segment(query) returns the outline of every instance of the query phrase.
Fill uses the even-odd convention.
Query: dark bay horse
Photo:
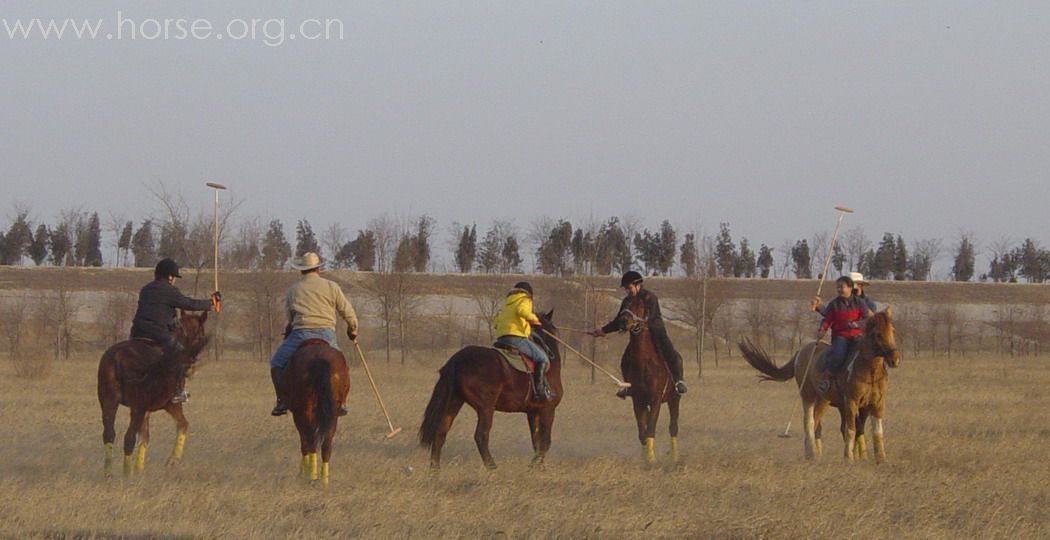
[[[171,466],[181,461],[188,425],[181,403],[173,404],[171,400],[176,387],[178,369],[188,362],[187,378],[192,370],[197,356],[208,342],[204,327],[208,313],[182,312],[173,335],[186,349],[179,362],[166,359],[160,345],[149,341],[133,339],[116,343],[104,352],[99,362],[97,391],[102,413],[105,460],[104,469],[107,476],[111,473],[115,432],[115,416],[120,405],[127,406],[131,411],[130,423],[123,439],[124,475],[131,475],[133,467],[137,471],[143,471],[146,451],[150,440],[149,416],[152,411],[164,410],[174,418],[177,428],[175,445],[168,462]],[[132,454],[136,447],[137,437],[138,449],[133,462]]]
[[[284,390],[286,401],[300,436],[301,455],[300,474],[305,480],[314,481],[319,479],[317,456],[319,448],[321,453],[320,482],[327,487],[329,479],[329,462],[338,419],[337,412],[345,403],[350,387],[348,368],[344,355],[321,340],[307,340],[298,348],[284,373]]]
[[[806,459],[813,459],[822,455],[821,418],[829,405],[838,408],[840,413],[840,427],[845,445],[844,456],[847,461],[865,457],[864,427],[868,416],[873,418],[873,437],[876,463],[885,461],[884,435],[882,422],[888,385],[888,367],[899,367],[901,357],[896,345],[891,309],[887,308],[868,319],[864,334],[857,348],[858,353],[848,369],[841,369],[827,396],[820,395],[817,390],[822,377],[819,362],[827,344],[811,342],[794,354],[791,361],[778,368],[763,350],[749,341],[740,342],[739,347],[748,363],[763,374],[763,380],[785,381],[794,377],[800,391],[804,413],[804,446]],[[806,368],[811,359],[816,364]]]
[[[674,382],[669,368],[656,349],[647,323],[649,314],[641,297],[636,295],[619,316],[625,321],[625,328],[629,335],[629,342],[623,354],[622,363],[625,368],[624,379],[631,384],[629,394],[632,400],[638,429],[639,440],[643,447],[643,456],[649,466],[656,462],[654,444],[656,426],[662,404],[667,402],[670,418],[670,454],[673,462],[678,462],[678,425],[681,395],[674,391]]]
[[[468,346],[455,353],[440,370],[440,375],[425,411],[419,433],[420,446],[431,450],[431,468],[440,468],[441,450],[455,418],[464,403],[468,404],[478,413],[474,438],[485,466],[493,470],[497,466],[489,450],[489,435],[495,411],[506,412],[524,412],[527,416],[534,453],[532,465],[541,465],[551,444],[551,431],[556,409],[563,395],[561,376],[561,360],[558,345],[551,337],[536,329],[531,334],[531,339],[549,351],[550,365],[547,375],[550,389],[558,396],[544,403],[531,400],[531,376],[510,366],[501,353],[490,347]],[[538,314],[543,329],[557,336],[557,330],[551,322],[553,310],[546,314]]]

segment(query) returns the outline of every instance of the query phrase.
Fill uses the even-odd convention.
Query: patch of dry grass
[[[101,431],[92,357],[57,364],[44,380],[15,379],[10,362],[0,363],[0,412],[5,432],[0,441],[0,535],[22,537],[105,536],[112,535],[238,537],[343,536],[394,537],[663,537],[782,538],[848,536],[864,538],[1046,537],[1050,430],[1046,421],[1050,368],[1044,359],[972,358],[954,361],[909,358],[892,375],[887,422],[888,464],[840,462],[841,442],[832,428],[825,432],[826,459],[816,464],[803,462],[797,415],[791,440],[777,438],[790,407],[799,408],[791,384],[758,383],[739,357],[708,370],[683,401],[682,468],[643,469],[629,404],[613,398],[611,385],[589,385],[587,371],[572,364],[565,374],[567,392],[554,427],[554,442],[545,471],[529,470],[531,451],[523,415],[497,415],[492,448],[500,467],[495,473],[483,470],[472,440],[474,417],[469,408],[460,414],[446,447],[444,468],[437,475],[427,472],[428,455],[415,446],[414,434],[442,359],[434,356],[425,367],[372,365],[396,424],[406,429],[396,440],[382,440],[386,428],[359,366],[352,365],[351,414],[341,421],[332,466],[332,485],[327,492],[297,482],[298,440],[290,418],[273,419],[267,414],[273,401],[265,364],[232,359],[204,366],[189,386],[194,396],[186,411],[191,423],[183,465],[169,470],[163,464],[174,438],[173,421],[156,414],[145,475],[130,480],[101,478]],[[667,450],[665,410],[656,444],[661,458]],[[128,420],[125,408],[118,417],[118,444]],[[830,412],[830,424],[837,427],[837,412]]]

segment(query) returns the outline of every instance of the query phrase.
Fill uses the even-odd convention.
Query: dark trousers
[[[834,374],[843,368],[851,354],[856,350],[856,346],[859,342],[859,337],[855,337],[849,338],[841,336],[833,336],[831,340],[831,345],[827,352],[827,360],[825,366],[825,373]]]
[[[665,329],[662,325],[650,325],[649,329],[654,345],[661,357],[667,364],[675,381],[679,381],[683,380],[683,362],[681,356],[674,347]],[[627,358],[623,357],[621,360],[621,372],[626,377]]]

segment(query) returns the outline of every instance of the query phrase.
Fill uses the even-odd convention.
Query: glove
[[[851,329],[856,329],[860,327],[858,323],[854,321],[850,321],[852,322],[847,323],[847,327]]]
[[[600,329],[596,329],[589,332],[587,333],[593,337],[602,337],[606,334]]]
[[[817,310],[821,303],[821,300],[819,296],[813,298],[810,305],[810,310],[813,311],[817,311]]]
[[[210,300],[214,311],[217,313],[221,312],[221,305],[222,297],[220,292],[216,291],[216,292],[212,293]]]
[[[348,327],[347,330],[347,336],[351,341],[356,343],[358,337],[357,332]]]

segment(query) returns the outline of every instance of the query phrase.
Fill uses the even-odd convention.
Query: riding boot
[[[627,372],[628,362],[626,356],[622,356],[620,368],[621,368],[621,375],[625,381],[627,377]],[[629,387],[625,388],[622,388],[616,392],[616,397],[622,399],[626,399],[630,394],[630,388]]]
[[[187,369],[185,365],[180,363],[176,368],[176,387],[173,396],[171,400],[172,404],[177,404],[187,402],[189,399],[189,395],[185,390],[186,373]]]
[[[555,398],[556,396],[550,389],[540,366],[537,366],[532,375],[535,389],[535,395],[536,401],[542,402],[549,401]]]
[[[287,407],[284,402],[283,371],[279,368],[271,368],[270,373],[276,396],[276,403],[271,413],[272,416],[281,416],[287,413]]]
[[[823,396],[830,390],[832,382],[833,376],[830,371],[824,371],[823,378],[817,390],[819,394]]]
[[[674,353],[668,356],[668,366],[675,381],[675,391],[680,395],[685,394],[688,390],[684,380],[682,357],[676,353]]]

